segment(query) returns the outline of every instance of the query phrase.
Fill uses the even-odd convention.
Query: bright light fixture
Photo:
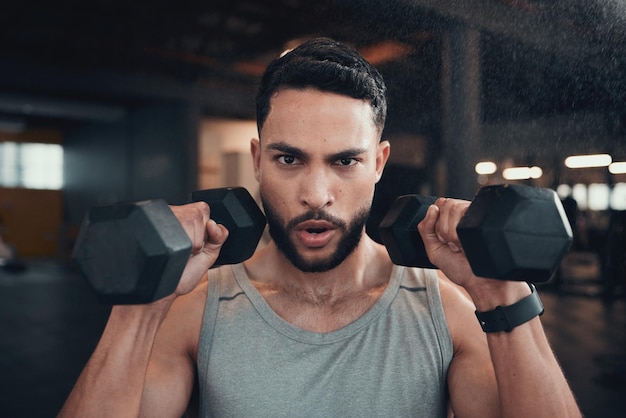
[[[588,186],[588,208],[591,210],[605,210],[609,208],[610,194],[610,190],[608,184],[603,184],[593,183]]]
[[[565,184],[561,184],[557,186],[556,191],[559,197],[562,199],[571,195],[572,191],[572,189],[569,185]]]
[[[569,168],[582,168],[601,167],[605,167],[611,164],[612,160],[611,156],[608,154],[593,154],[591,155],[582,155],[570,156],[565,159],[565,165]]]
[[[612,209],[617,210],[626,210],[626,183],[616,183],[613,187],[611,194],[611,200],[610,205]]]
[[[614,162],[610,164],[608,168],[610,173],[615,174],[622,174],[626,173],[626,162]]]
[[[543,173],[541,168],[536,166],[531,167],[511,167],[503,170],[503,178],[507,180],[523,180],[533,178],[531,179],[536,179],[541,177]]]
[[[493,174],[497,171],[497,167],[495,163],[490,161],[484,161],[482,162],[478,162],[475,166],[475,172],[480,175],[488,175]]]

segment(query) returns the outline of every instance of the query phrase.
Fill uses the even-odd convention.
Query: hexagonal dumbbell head
[[[477,276],[508,280],[520,280],[536,282],[549,281],[572,243],[572,231],[559,198],[553,190],[520,185],[485,186],[478,193],[459,224],[457,230],[463,249],[474,272]]]
[[[225,226],[229,231],[229,236],[220,250],[220,254],[214,265],[216,266],[230,264],[234,264],[244,261],[253,255],[264,230],[266,222],[265,217],[252,197],[245,188],[238,187],[234,188],[220,188],[192,192],[192,201],[204,201],[209,205],[211,217],[216,222]]]
[[[416,225],[425,217],[428,207],[436,201],[437,197],[414,195],[405,195],[397,198],[379,225],[379,234],[394,264],[406,266],[429,268],[436,268],[428,259],[421,237]]]
[[[92,208],[86,216],[80,231],[72,256],[81,271],[95,291],[100,301],[104,303],[121,304],[148,303],[169,295],[174,291],[188,259],[191,249],[191,243],[185,232],[165,201],[155,200],[141,202],[98,207]]]

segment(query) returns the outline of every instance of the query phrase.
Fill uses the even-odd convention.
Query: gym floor
[[[99,305],[82,279],[69,267],[45,261],[29,260],[22,272],[10,272],[0,268],[0,414],[4,418],[26,417],[30,418],[55,416],[96,344],[108,316],[109,308]],[[593,282],[569,284],[565,278],[559,291],[545,285],[538,288],[546,308],[543,320],[548,336],[584,413],[587,418],[626,417],[626,300],[621,296],[609,302],[596,296]]]

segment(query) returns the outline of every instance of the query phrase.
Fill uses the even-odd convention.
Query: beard
[[[309,211],[291,220],[285,224],[276,211],[268,202],[261,198],[265,212],[270,235],[281,253],[297,268],[303,272],[312,273],[319,273],[331,270],[339,265],[353,252],[359,243],[367,220],[370,213],[370,208],[361,208],[354,217],[349,224],[340,219],[330,215],[323,211]],[[335,250],[330,256],[322,259],[307,260],[299,253],[293,241],[290,237],[290,233],[296,225],[307,220],[323,220],[332,224],[339,231],[344,233]]]

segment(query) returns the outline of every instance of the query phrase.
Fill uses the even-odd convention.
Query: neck
[[[339,266],[326,272],[314,273],[303,272],[292,265],[272,242],[252,258],[245,263],[250,278],[260,286],[269,287],[294,300],[316,306],[331,305],[356,293],[366,292],[374,288],[385,286],[389,279],[391,263],[383,246],[376,243],[364,233],[362,238],[357,247]]]

